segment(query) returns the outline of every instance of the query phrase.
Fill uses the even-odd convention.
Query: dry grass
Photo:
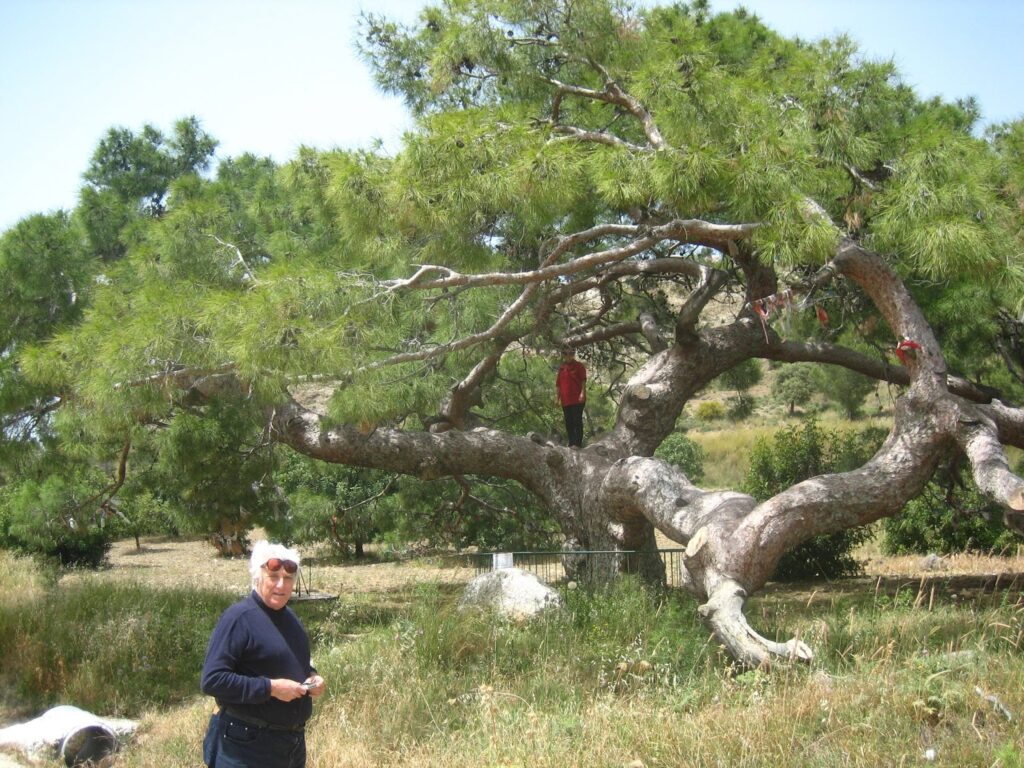
[[[1001,577],[1005,580],[1011,580],[1014,576],[1024,575],[1024,555],[1019,548],[1015,555],[1007,557],[973,554],[955,554],[941,557],[935,565],[926,567],[925,558],[919,555],[891,556],[871,556],[865,563],[865,573],[870,576],[895,577],[903,576],[918,577],[923,575],[936,577],[979,576]]]
[[[62,581],[70,582],[83,579],[142,582],[150,586],[180,588],[186,584],[199,582],[204,589],[237,593],[249,590],[248,558],[221,558],[206,541],[200,538],[174,540],[159,538],[143,538],[140,550],[131,539],[114,543],[108,555],[106,567],[96,572],[82,571],[71,572],[62,577]],[[306,586],[313,591],[339,595],[385,593],[404,589],[419,583],[457,584],[466,582],[475,574],[471,568],[459,566],[455,560],[439,557],[405,561],[380,562],[373,559],[338,561],[313,550],[303,553],[303,569]],[[257,530],[253,541],[261,536]]]
[[[64,584],[83,579],[142,582],[150,586],[177,588],[183,586],[183,578],[198,580],[204,589],[241,593],[249,590],[248,561],[243,558],[229,559],[218,556],[210,545],[201,539],[173,540],[143,538],[141,551],[129,540],[115,542],[109,554],[107,567],[96,572],[78,571],[63,575]],[[390,562],[358,561],[332,562],[314,554],[303,561],[308,584],[313,591],[337,595],[384,596],[407,591],[417,584],[457,585],[466,583],[476,574],[473,569],[442,557]],[[925,558],[919,555],[883,556],[875,545],[870,542],[858,552],[866,577],[891,579],[950,578],[964,576],[999,578],[1005,585],[1024,572],[1024,547],[1019,547],[1016,554],[1006,557],[972,554],[947,555],[925,569]],[[25,581],[16,592],[19,600],[29,600],[43,588],[37,578]],[[661,548],[677,548],[681,546],[657,532],[657,541]],[[828,585],[818,585],[822,589],[828,591]],[[854,584],[867,583],[855,579]]]
[[[696,621],[658,640],[638,634],[595,653],[602,622],[586,626],[578,638],[534,636],[518,665],[504,648],[536,629],[468,626],[444,608],[449,590],[425,592],[423,585],[459,583],[472,575],[468,569],[445,567],[437,560],[396,563],[327,563],[310,557],[314,587],[343,595],[330,619],[340,624],[332,639],[318,641],[317,664],[332,685],[309,726],[310,768],[474,768],[721,767],[802,766],[809,768],[915,766],[1019,766],[1024,740],[1016,720],[1024,711],[1024,605],[1017,590],[1005,588],[1024,568],[1024,558],[946,557],[937,571],[923,571],[921,557],[885,558],[868,547],[870,577],[829,584],[774,585],[752,603],[750,613],[758,628],[799,634],[820,654],[812,668],[732,676],[715,646],[702,637]],[[131,541],[116,544],[103,571],[63,576],[61,585],[80,579],[137,581],[160,588],[182,587],[182,579],[199,579],[204,587],[236,593],[247,589],[247,561],[218,559],[205,541],[148,540],[139,552]],[[124,768],[184,768],[199,765],[201,741],[212,703],[198,694],[185,702],[145,712],[138,736],[117,761]],[[365,633],[343,635],[353,598],[379,604],[404,599],[402,617]],[[0,571],[30,595],[46,585],[30,568]],[[623,660],[653,659],[649,673],[615,672]],[[998,589],[951,589],[958,577],[982,584],[1001,579]],[[673,662],[657,655],[676,644],[697,648]],[[975,689],[994,696],[1016,719],[1009,721]],[[923,758],[926,749],[937,750],[934,763]]]
[[[117,764],[126,762],[135,768],[168,768],[172,766],[202,766],[202,742],[208,720],[213,710],[213,703],[211,699],[197,697],[194,702],[162,711],[151,712],[143,718],[131,744],[129,760],[119,760]]]

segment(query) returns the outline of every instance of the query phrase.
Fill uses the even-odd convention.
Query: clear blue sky
[[[398,100],[376,93],[367,69],[354,53],[356,17],[365,8],[411,21],[424,0],[0,0],[0,231],[30,213],[74,207],[81,176],[97,143],[111,125],[137,129],[147,122],[168,130],[176,119],[193,113],[220,143],[218,158],[249,152],[287,161],[301,144],[322,148],[368,146],[376,138],[393,150],[409,120]],[[1024,1],[996,0],[712,0],[716,11],[744,5],[781,33],[814,39],[847,31],[872,58],[894,58],[906,78],[922,95],[977,96],[987,123],[1024,116],[1024,47],[1019,39],[1024,27]]]

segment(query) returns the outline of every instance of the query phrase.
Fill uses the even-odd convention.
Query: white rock
[[[945,567],[945,562],[943,558],[934,553],[930,553],[920,560],[920,567],[922,570],[929,571],[943,570]]]
[[[559,593],[543,584],[532,574],[517,568],[507,568],[479,575],[469,583],[460,602],[460,607],[477,607],[491,609],[504,616],[518,620],[532,617],[546,609],[561,606],[562,601]]]

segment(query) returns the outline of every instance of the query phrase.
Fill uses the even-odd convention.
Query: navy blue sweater
[[[220,707],[229,706],[243,716],[255,717],[273,724],[292,726],[305,723],[312,711],[312,700],[306,695],[287,703],[271,697],[271,678],[283,678],[303,682],[316,671],[311,665],[308,636],[296,615],[287,607],[276,611],[265,605],[254,590],[250,595],[227,609],[220,618],[210,639],[202,672],[201,688],[204,693],[215,697]]]

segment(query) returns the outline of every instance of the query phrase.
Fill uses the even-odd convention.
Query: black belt
[[[250,725],[276,731],[295,732],[304,732],[304,724],[284,725],[269,722],[248,714],[241,714],[232,707],[226,706],[221,709],[221,713],[233,719],[241,722]]]

